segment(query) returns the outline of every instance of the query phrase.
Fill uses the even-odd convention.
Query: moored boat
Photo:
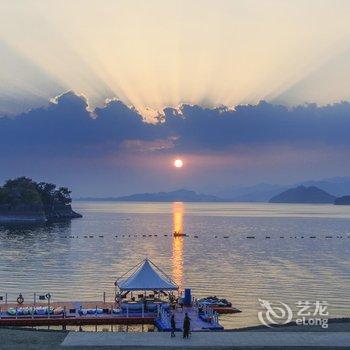
[[[237,308],[233,307],[231,302],[230,302],[226,299],[223,298],[221,299],[216,296],[211,296],[197,300],[198,305],[200,308],[204,308],[209,307],[215,311],[220,314],[239,313],[242,311]]]
[[[16,309],[14,308],[8,308],[7,313],[12,316],[16,315]]]
[[[221,299],[215,296],[210,296],[208,297],[199,299],[197,303],[201,306],[208,306],[227,307],[231,307],[232,305],[232,303],[228,301],[229,300],[223,298]]]
[[[55,307],[53,310],[53,314],[55,315],[59,315],[63,313],[63,308],[61,307]]]

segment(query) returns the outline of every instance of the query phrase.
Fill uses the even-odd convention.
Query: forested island
[[[70,195],[71,191],[65,187],[61,187],[57,188],[55,184],[43,182],[38,183],[27,177],[19,177],[19,178],[7,180],[4,185],[0,188],[0,223],[38,223],[42,222],[63,220],[82,217],[81,215],[72,210],[71,204],[72,200]]]

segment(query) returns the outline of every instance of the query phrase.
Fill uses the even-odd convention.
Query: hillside
[[[348,193],[350,193],[350,178],[348,177],[332,177],[334,178],[330,178],[321,180],[318,180],[306,181],[295,185],[303,185],[307,187],[312,186],[318,187],[319,188],[329,193],[338,197],[342,196]]]
[[[325,191],[318,188],[314,186],[307,187],[303,186],[298,186],[298,187],[287,190],[273,197],[268,201],[271,203],[315,203],[334,203],[335,196],[331,195]]]

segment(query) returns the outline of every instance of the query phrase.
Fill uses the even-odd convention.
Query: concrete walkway
[[[171,338],[169,333],[165,332],[143,333],[128,333],[122,332],[118,333],[80,332],[73,332],[69,333],[62,343],[63,346],[83,346],[104,347],[111,346],[123,348],[135,348],[139,349],[146,348],[152,349],[163,348],[214,348],[225,348],[232,349],[236,347],[326,347],[332,348],[341,347],[346,347],[350,348],[350,332],[241,332],[201,332],[193,333],[190,339],[183,339],[182,334],[177,333],[175,338]]]

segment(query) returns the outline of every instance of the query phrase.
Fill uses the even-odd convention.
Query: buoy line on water
[[[103,234],[97,235],[93,235],[86,235],[78,236],[80,235],[60,236],[67,239],[88,239],[90,240],[96,238],[104,239],[113,238],[116,240],[119,240],[125,238],[134,238],[138,239],[151,238],[155,238],[168,237],[172,239],[190,239],[201,240],[201,238],[209,238],[226,240],[230,239],[237,240],[248,240],[259,241],[263,240],[267,241],[285,240],[283,241],[292,240],[316,240],[320,241],[325,240],[329,241],[330,240],[338,241],[343,240],[350,239],[350,235],[346,234],[340,235],[319,235],[321,236],[314,235],[306,236],[302,235],[298,236],[270,236],[264,235],[260,237],[259,236],[243,235],[239,236],[233,235],[226,235],[202,236],[198,234],[187,234],[179,237],[175,237],[171,234],[129,234],[115,235],[111,236]],[[15,241],[15,237],[7,236],[3,236],[2,239],[9,241]]]
[[[222,238],[223,239],[228,239],[233,238],[254,240],[255,239],[275,240],[278,239],[338,239],[342,239],[346,238],[350,239],[350,235],[340,235],[332,236],[334,235],[318,236],[314,235],[306,236],[300,235],[302,236],[279,236],[275,237],[270,235],[268,236],[266,235],[261,237],[255,236],[239,236],[231,235],[233,236],[226,235],[220,236],[216,235],[212,238],[218,239]],[[107,236],[101,234],[99,235],[95,235],[73,236],[75,235],[68,236],[64,236],[64,238],[75,239],[83,238],[87,239],[98,238],[108,238],[108,234]],[[167,234],[163,234],[164,237],[177,238],[187,238],[185,239],[191,238],[198,239],[202,238],[200,235],[196,234],[191,235],[187,234],[180,237],[176,237]],[[163,236],[156,234],[134,234],[133,237],[136,238],[147,238],[152,237],[157,238]],[[131,238],[131,234],[126,235],[125,233],[121,235],[115,235],[111,238]],[[9,237],[3,237],[5,238],[12,239]],[[203,238],[209,238],[204,236]]]

